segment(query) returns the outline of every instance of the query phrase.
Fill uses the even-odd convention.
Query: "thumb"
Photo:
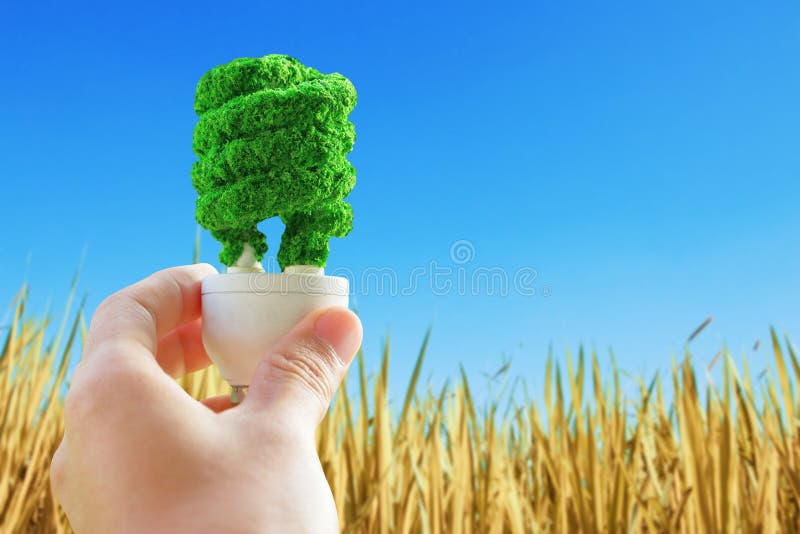
[[[298,420],[312,432],[323,418],[340,383],[362,341],[362,326],[357,316],[347,309],[334,307],[312,313],[306,317],[278,342],[259,363],[242,406],[245,410],[257,413],[259,417],[278,418],[296,425]]]

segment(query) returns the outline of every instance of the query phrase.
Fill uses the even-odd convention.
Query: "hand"
[[[362,331],[358,317],[343,308],[331,308],[305,318],[261,360],[246,398],[240,405],[232,406],[226,395],[195,402],[173,379],[211,364],[201,342],[200,279],[217,271],[207,264],[166,269],[107,298],[98,308],[92,321],[82,360],[75,371],[65,406],[65,434],[50,467],[53,489],[78,534],[104,533],[201,532],[251,533],[338,532],[338,522],[333,499],[316,452],[314,434],[361,341]]]

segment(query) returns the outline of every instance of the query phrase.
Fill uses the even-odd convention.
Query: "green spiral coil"
[[[329,254],[329,237],[344,237],[352,228],[352,208],[344,199],[355,185],[355,169],[346,158],[355,141],[354,125],[347,119],[356,104],[356,92],[349,80],[339,74],[323,74],[286,55],[268,55],[260,58],[241,58],[211,69],[200,80],[197,86],[194,108],[200,118],[194,130],[193,149],[198,158],[191,170],[192,182],[197,193],[196,218],[223,246],[219,259],[228,267],[236,263],[246,243],[250,244],[259,261],[267,251],[266,236],[256,228],[261,221],[277,216],[286,224],[277,258],[282,269],[290,265],[324,266]]]

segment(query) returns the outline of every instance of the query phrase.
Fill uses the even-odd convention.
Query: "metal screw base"
[[[239,404],[245,397],[248,391],[249,386],[245,385],[232,385],[231,388],[230,398],[232,404]]]

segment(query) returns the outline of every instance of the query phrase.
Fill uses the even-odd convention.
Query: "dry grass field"
[[[351,396],[340,393],[318,432],[318,448],[346,532],[392,533],[419,532],[800,532],[800,440],[797,415],[800,407],[792,385],[800,383],[800,365],[792,346],[773,335],[774,371],[754,378],[745,364],[738,370],[724,351],[716,364],[723,366],[723,383],[715,388],[698,379],[690,356],[673,365],[670,375],[639,381],[638,391],[623,391],[617,370],[603,377],[595,355],[542,361],[542,375],[528,379],[544,386],[544,402],[519,405],[505,401],[476,406],[464,375],[439,392],[423,391],[417,382],[425,355],[425,343],[401,405],[390,411],[387,387],[389,346],[374,377],[368,381],[361,354],[351,372]],[[49,462],[62,434],[63,391],[70,359],[75,359],[86,327],[81,312],[69,313],[57,324],[25,314],[26,294],[24,289],[12,305],[0,355],[0,532],[67,532],[71,530],[48,485]],[[182,385],[198,399],[226,390],[213,370],[186,377]]]

